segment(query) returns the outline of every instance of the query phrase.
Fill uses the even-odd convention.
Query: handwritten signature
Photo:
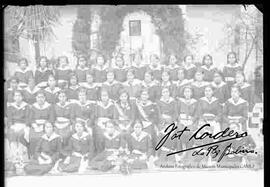
[[[213,140],[213,142],[189,148],[183,150],[179,150],[174,152],[168,153],[167,156],[170,156],[176,154],[181,153],[192,150],[196,150],[192,153],[192,156],[200,155],[204,155],[207,156],[212,153],[214,159],[215,158],[220,154],[220,156],[217,162],[219,162],[224,158],[222,157],[229,155],[236,154],[257,153],[253,150],[249,150],[240,145],[240,146],[233,150],[232,143],[228,144],[222,152],[219,148],[219,144],[233,140],[243,138],[248,136],[248,132],[244,132],[240,133],[230,129],[229,127],[217,133],[213,134],[209,132],[202,132],[206,127],[210,127],[210,124],[206,124],[202,126],[192,134],[188,140],[189,141],[195,140],[198,141],[203,140],[207,138]],[[176,139],[180,140],[182,135],[185,133],[190,131],[191,130],[187,127],[183,128],[185,129],[179,130],[177,131],[178,127],[177,127],[174,122],[167,127],[164,131],[165,134],[157,144],[155,148],[156,151],[160,149],[169,138],[170,136],[170,140],[174,140]],[[206,150],[205,147],[209,147]]]

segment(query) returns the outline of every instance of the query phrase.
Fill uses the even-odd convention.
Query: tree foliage
[[[77,18],[73,26],[72,39],[72,46],[75,57],[82,54],[88,56],[90,51],[90,44],[91,24],[91,8],[88,6],[79,6],[77,10]]]

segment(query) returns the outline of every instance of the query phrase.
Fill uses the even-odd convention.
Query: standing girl
[[[242,69],[241,65],[239,64],[237,60],[237,56],[235,52],[229,52],[227,55],[227,63],[224,67],[223,69],[223,73],[225,80],[225,81],[228,85],[230,89],[233,84],[234,84],[235,80],[235,76],[237,71],[241,71]]]
[[[202,68],[204,75],[204,81],[210,82],[214,81],[213,80],[214,73],[218,70],[214,67],[213,63],[213,59],[212,56],[208,54],[207,56],[206,54],[203,58],[202,63],[201,69]]]
[[[62,56],[58,58],[58,66],[55,70],[55,77],[57,81],[59,87],[61,88],[65,88],[67,87],[68,79],[69,81],[69,76],[72,71],[70,67],[69,66],[69,62],[67,57],[66,56]]]
[[[89,68],[87,66],[87,58],[84,56],[79,56],[78,58],[77,67],[75,71],[75,73],[78,79],[78,83],[80,83],[78,84],[86,82],[86,74],[88,70],[89,72]]]
[[[19,83],[19,87],[21,88],[25,88],[27,85],[28,81],[30,77],[33,77],[33,72],[28,67],[29,63],[28,65],[28,60],[25,58],[21,58],[23,59],[20,59],[18,64],[19,66],[19,67],[15,72],[14,76],[18,79]]]
[[[35,72],[35,82],[37,85],[37,86],[41,88],[45,88],[47,86],[47,82],[49,77],[49,75],[53,74],[53,71],[49,69],[48,68],[48,61],[47,57],[43,56],[42,57],[41,56],[38,64],[37,69]]]

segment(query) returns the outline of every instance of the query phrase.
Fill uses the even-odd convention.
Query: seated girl
[[[102,135],[98,142],[98,149],[97,147],[98,152],[97,156],[92,159],[89,163],[89,168],[91,169],[103,171],[108,171],[112,169],[116,166],[120,167],[121,164],[120,159],[120,154],[123,149],[123,145],[124,143],[123,138],[120,133],[116,129],[115,124],[111,121],[107,121],[105,124],[106,129],[104,133]],[[115,169],[119,169],[121,168],[117,168]]]
[[[147,169],[148,167],[147,162],[148,164],[148,160],[152,153],[152,146],[151,137],[148,133],[143,131],[143,124],[138,121],[136,121],[134,125],[134,132],[132,132],[127,140],[128,146],[129,151],[130,151],[128,163],[130,164],[132,170],[133,169]]]
[[[44,129],[45,133],[42,136],[40,140],[38,142],[34,152],[34,156],[30,163],[25,166],[24,169],[26,174],[31,175],[43,175],[47,173],[52,169],[59,158],[59,156],[61,149],[61,139],[59,135],[58,135],[54,132],[52,123],[46,122],[45,123]]]
[[[80,122],[76,122],[75,127],[75,131],[76,131],[71,137],[69,140],[68,145],[64,150],[63,152],[66,157],[65,159],[60,162],[59,163],[58,168],[60,171],[67,172],[78,172],[80,168],[82,168],[84,162],[92,159],[94,155],[94,146],[92,136],[88,133],[84,131],[84,124]]]

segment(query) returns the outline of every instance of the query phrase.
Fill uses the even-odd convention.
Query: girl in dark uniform
[[[36,149],[35,147],[34,157],[30,162],[29,164],[25,166],[24,171],[25,169],[26,174],[33,175],[43,175],[47,173],[52,169],[59,158],[60,153],[61,149],[61,140],[60,136],[55,133],[53,129],[53,125],[51,123],[47,122],[46,121],[44,128],[45,133],[43,134],[37,144]]]

